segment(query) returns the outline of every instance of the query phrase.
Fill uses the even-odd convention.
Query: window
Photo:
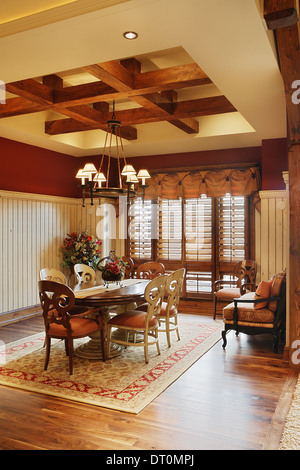
[[[135,260],[146,259],[148,260],[152,258],[152,231],[153,233],[152,224],[152,206],[151,201],[145,201],[143,204],[141,198],[137,198],[134,203],[130,208],[130,220],[128,232],[129,236],[129,244],[130,242],[129,250],[130,256]]]
[[[217,210],[219,230],[218,229],[219,235],[218,243],[219,249],[219,261],[238,261],[245,258],[245,197],[231,197],[230,195],[226,195],[225,197],[217,199],[218,212]]]
[[[182,203],[181,199],[176,200],[160,199],[158,205],[158,220],[159,236],[157,242],[157,259],[163,261],[178,260],[180,261],[182,257]]]
[[[184,295],[188,298],[200,298],[211,297],[213,282],[219,278],[230,274],[236,262],[249,256],[249,222],[248,197],[226,195],[221,198],[213,198],[205,197],[190,199],[181,199],[171,200],[159,198],[155,204],[146,200],[144,204],[140,198],[136,199],[130,210],[129,221],[129,238],[127,246],[127,254],[134,259],[137,266],[147,260],[159,261],[164,264],[167,272],[182,267],[186,267],[186,277],[184,289]]]
[[[212,202],[211,198],[200,198],[196,199],[186,199],[184,207],[185,239],[185,248],[186,260],[191,261],[207,261],[211,260],[212,254]]]

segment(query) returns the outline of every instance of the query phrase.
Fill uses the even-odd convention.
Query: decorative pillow
[[[261,281],[255,293],[255,299],[264,298],[270,297],[271,285],[272,287],[273,279],[266,281]],[[268,302],[266,301],[263,302],[255,303],[254,306],[255,309],[260,309],[268,306]]]
[[[272,279],[272,283],[270,293],[270,297],[277,296],[280,294],[282,284],[284,280],[286,274],[285,271],[282,271],[274,275]],[[278,302],[276,301],[271,301],[269,304],[269,309],[274,312],[276,311]]]

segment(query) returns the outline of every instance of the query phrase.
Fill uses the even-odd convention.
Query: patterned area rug
[[[159,333],[161,354],[157,355],[156,346],[149,346],[149,363],[145,364],[143,347],[130,347],[123,349],[122,354],[105,362],[74,357],[74,371],[71,377],[68,371],[68,359],[65,355],[64,342],[60,340],[53,341],[48,371],[44,371],[45,350],[43,346],[44,340],[44,333],[38,334],[29,337],[24,340],[8,344],[0,349],[0,384],[99,406],[132,413],[138,413],[182,374],[220,339],[221,335],[222,323],[215,321],[203,322],[200,317],[193,316],[191,320],[181,315],[180,322],[180,332],[181,340],[177,341],[176,333],[172,332],[172,346],[168,348],[165,338],[165,333]],[[74,341],[75,348],[90,338]]]
[[[300,376],[299,376],[294,393],[293,398],[286,420],[284,428],[281,439],[279,450],[300,450]]]

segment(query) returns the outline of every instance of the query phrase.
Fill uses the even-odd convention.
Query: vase
[[[106,287],[108,287],[109,283],[116,283],[120,285],[121,286],[120,282],[123,278],[124,280],[124,273],[122,272],[116,274],[109,272],[102,272],[102,278]]]
[[[102,279],[105,281],[120,281],[122,278],[122,273],[115,274],[110,272],[102,272]]]

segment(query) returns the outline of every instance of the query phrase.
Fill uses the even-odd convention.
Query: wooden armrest
[[[255,291],[257,287],[255,283],[245,283],[241,285],[240,288],[241,295],[245,294],[247,289],[253,292],[254,291]]]
[[[214,291],[215,293],[218,289],[219,291],[220,286],[224,285],[228,286],[232,285],[236,287],[237,283],[237,281],[223,280],[218,280],[214,282]]]
[[[280,296],[276,296],[272,297],[255,299],[246,299],[234,298],[233,301],[235,306],[237,306],[237,303],[253,303],[268,302],[278,300],[280,299]]]

